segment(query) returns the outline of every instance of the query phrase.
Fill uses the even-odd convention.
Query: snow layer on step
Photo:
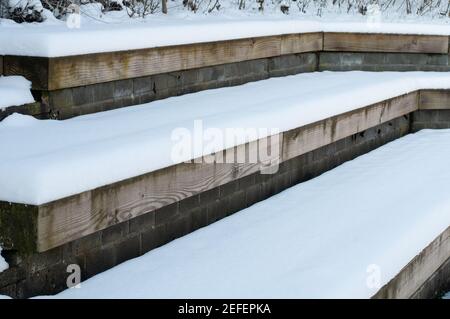
[[[70,289],[58,294],[58,298],[369,298],[377,292],[379,286],[383,286],[450,225],[450,200],[448,194],[450,179],[448,160],[450,156],[450,130],[425,130],[397,140],[311,180],[293,187],[271,198],[204,228],[96,276],[83,283],[80,289]]]
[[[145,21],[126,18],[118,19],[119,23],[114,23],[114,20],[106,20],[101,14],[95,22],[82,20],[81,28],[70,29],[61,21],[51,19],[47,23],[37,24],[15,24],[8,20],[0,20],[0,55],[15,55],[53,57],[138,49],[164,46],[227,40],[243,38],[296,33],[319,32],[325,31],[332,32],[383,33],[441,35],[450,35],[450,25],[441,23],[433,23],[421,21],[368,23],[367,20],[355,19],[344,21],[339,21],[339,16],[329,20],[300,17],[279,17],[275,16],[255,17],[234,17],[214,16],[206,17],[198,15],[192,17],[182,16],[153,16]]]
[[[5,77],[0,75],[0,108],[6,108],[12,106],[17,106],[29,103],[33,103],[34,99],[30,92],[31,86],[31,82],[20,76],[9,76]]]
[[[49,120],[37,120],[29,116],[14,114],[0,122],[0,148],[2,152],[0,159],[0,200],[28,204],[41,204],[140,175],[208,154],[251,141],[253,137],[249,136],[245,140],[208,143],[208,148],[195,147],[191,153],[174,161],[171,152],[178,141],[172,140],[172,135],[177,128],[185,128],[193,133],[195,120],[202,120],[203,130],[211,128],[224,130],[228,128],[273,128],[282,132],[410,92],[420,89],[450,89],[450,74],[427,72],[323,72],[303,74],[250,83],[240,86],[210,90],[126,108],[84,116],[63,121]]]

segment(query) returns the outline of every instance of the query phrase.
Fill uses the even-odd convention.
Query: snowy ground
[[[450,225],[450,200],[448,196],[450,173],[447,160],[450,156],[450,130],[425,130],[392,142],[307,182],[298,185],[236,214],[96,276],[83,283],[81,288],[66,290],[55,297],[59,298],[337,298],[369,298]]]
[[[0,272],[1,272],[7,269],[8,267],[8,265],[4,259],[1,255],[2,249],[1,245],[0,247]]]
[[[5,108],[12,106],[17,106],[29,103],[33,103],[34,99],[31,94],[30,90],[31,88],[31,82],[20,76],[7,76],[9,77],[0,76],[0,109]]]
[[[318,72],[270,79],[239,86],[205,91],[131,107],[79,117],[64,121],[49,120],[41,121],[29,116],[15,114],[0,122],[0,147],[2,154],[0,161],[0,200],[28,204],[41,204],[146,173],[218,151],[272,134],[268,129],[266,135],[244,136],[242,140],[216,140],[198,146],[194,145],[192,151],[174,159],[173,152],[175,144],[174,133],[182,127],[193,133],[196,120],[202,120],[203,134],[209,128],[224,131],[228,128],[264,128],[285,131],[410,92],[420,89],[450,89],[450,74],[430,72],[356,72]]]
[[[182,44],[291,33],[329,31],[416,34],[429,34],[450,35],[450,19],[446,17],[437,18],[410,16],[393,13],[380,16],[364,16],[356,14],[345,14],[345,10],[331,10],[318,17],[314,14],[303,14],[293,9],[289,15],[282,14],[278,7],[261,13],[256,10],[238,10],[227,8],[227,1],[223,1],[222,10],[208,14],[191,13],[178,6],[171,7],[168,15],[158,14],[149,15],[144,19],[130,19],[125,11],[104,13],[95,5],[81,6],[80,28],[73,28],[74,25],[78,26],[77,20],[69,19],[71,28],[67,26],[65,21],[58,20],[49,12],[44,12],[47,19],[43,24],[17,24],[10,20],[0,19],[0,55],[25,55],[50,57],[135,49]]]

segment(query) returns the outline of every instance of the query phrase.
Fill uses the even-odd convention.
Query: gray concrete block
[[[129,232],[129,222],[127,221],[109,227],[103,230],[101,235],[102,245],[107,245],[107,244],[119,241],[123,238],[127,236]]]
[[[218,66],[214,66],[202,68],[198,70],[198,82],[202,83],[206,83],[214,81],[223,81],[224,77],[225,77],[224,72],[224,67],[220,65]]]
[[[192,218],[192,230],[195,230],[208,225],[208,220],[207,209],[206,205],[204,206],[198,207],[191,211],[190,214]]]
[[[85,236],[71,243],[71,254],[79,256],[80,255],[84,255],[92,251],[100,248],[102,244],[102,233],[100,232],[95,232],[95,233]]]
[[[115,247],[113,245],[109,245],[109,246],[90,252],[85,255],[86,271],[86,275],[88,278],[93,276],[110,268],[116,265],[115,251]]]
[[[154,83],[151,76],[146,76],[148,77],[142,77],[133,79],[133,92],[135,96],[139,96],[150,93],[151,92],[154,96],[153,87],[153,83]]]
[[[184,72],[181,73],[181,84],[183,91],[184,95],[188,92],[193,92],[195,87],[199,82],[199,69],[195,69],[191,70],[188,70]]]
[[[450,110],[437,110],[437,118],[438,122],[446,122],[450,123]]]
[[[219,187],[217,187],[210,190],[203,192],[202,191],[199,195],[199,204],[203,206],[206,206],[207,204],[216,200],[219,199],[220,193]]]
[[[226,197],[233,193],[237,191],[239,186],[239,182],[237,181],[232,181],[219,187],[220,197]]]
[[[434,110],[420,110],[413,113],[413,122],[424,123],[435,123],[439,122],[439,112]]]
[[[255,174],[251,174],[238,180],[238,189],[240,190],[244,190],[249,188],[255,185],[256,183],[256,176]]]
[[[58,247],[39,254],[35,254],[30,257],[32,258],[26,259],[27,268],[30,273],[34,273],[41,270],[48,268],[48,265],[57,264],[62,262],[62,247]]]
[[[124,80],[114,81],[114,88],[113,95],[114,99],[119,99],[123,97],[129,97],[133,95],[133,79],[128,79]]]
[[[74,104],[73,93],[72,89],[64,89],[62,90],[50,91],[49,94],[49,105],[54,109],[71,109]]]
[[[60,263],[56,264],[52,264],[47,268],[38,271],[33,273],[29,273],[26,280],[22,283],[18,283],[21,285],[22,293],[26,295],[33,295],[37,291],[39,291],[41,295],[51,295],[55,291],[59,291],[67,289],[66,281],[60,280],[60,278],[67,278],[68,275],[67,270],[67,265]]]
[[[215,201],[210,203],[206,205],[207,211],[207,220],[208,224],[210,224],[214,222],[227,216],[227,210],[226,205],[224,205],[222,201],[218,200]]]
[[[119,242],[114,244],[115,256],[115,263],[116,265],[130,259],[135,258],[141,255],[140,236],[139,234],[135,234],[128,237]]]
[[[259,184],[255,184],[255,185],[250,186],[245,189],[246,195],[246,206],[248,207],[262,200],[263,200],[263,198],[261,192],[261,187]]]
[[[146,213],[130,220],[129,221],[129,233],[138,233],[143,231],[144,230],[149,229],[155,226],[155,213],[154,211],[152,212]]]
[[[283,76],[301,73],[306,72],[312,72],[317,69],[318,57],[317,53],[306,53],[302,54],[297,54],[274,57],[269,60],[268,71],[269,76]]]
[[[247,207],[246,196],[246,191],[244,190],[239,190],[229,196],[228,197],[226,203],[227,210],[226,215],[228,216],[241,210]]]
[[[155,227],[166,224],[179,216],[178,215],[179,209],[178,211],[179,203],[177,202],[163,207],[159,209],[154,212],[155,216]]]
[[[166,224],[166,229],[168,237],[168,241],[171,240],[181,237],[193,231],[193,228],[192,211],[188,211],[190,212],[185,212],[184,214],[177,217],[177,218]]]
[[[184,215],[185,213],[190,211],[194,209],[200,205],[200,196],[198,195],[194,195],[180,201],[179,204],[179,213],[180,215]]]
[[[115,86],[114,82],[107,82],[105,83],[100,83],[92,86],[93,88],[93,101],[96,102],[100,102],[111,101],[111,103],[114,99],[114,92]]]
[[[142,254],[160,246],[168,242],[169,238],[167,232],[166,225],[160,225],[153,228],[150,228],[144,231],[140,234],[141,242],[141,254]]]
[[[72,89],[73,97],[73,102],[75,106],[79,106],[93,104],[94,100],[94,97],[95,85],[91,85],[87,86],[77,87]]]

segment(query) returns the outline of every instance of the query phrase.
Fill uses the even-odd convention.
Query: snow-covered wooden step
[[[449,102],[450,76],[445,73],[421,73],[322,72],[271,79],[236,87],[207,91],[147,104],[60,121],[50,120],[40,121],[28,116],[13,115],[0,123],[0,148],[3,152],[0,162],[0,233],[3,248],[34,256],[58,256],[58,265],[81,260],[86,276],[90,276],[266,198],[290,186],[313,177],[411,131],[415,113],[421,108],[419,101],[424,101],[424,107],[437,109],[445,124]],[[226,132],[228,128],[258,133],[238,135],[236,139],[210,139],[218,132]],[[240,159],[225,160],[231,151],[245,154],[259,150],[267,151],[268,146],[273,152],[258,152],[256,160]],[[175,148],[188,145],[194,146],[179,157],[173,157]],[[440,121],[440,117],[423,115],[420,125]],[[57,281],[66,273],[53,272]],[[193,163],[184,163],[192,159],[201,159]]]
[[[399,139],[309,181],[298,185],[225,219],[131,261],[116,267],[83,283],[80,289],[68,289],[56,297],[63,298],[278,298],[369,298],[373,296],[385,298],[407,298],[415,296],[450,257],[450,210],[447,190],[450,186],[450,172],[447,159],[450,155],[450,130],[425,130]],[[449,277],[436,278],[429,292],[438,288],[437,281],[448,282]]]
[[[450,76],[445,73],[367,73],[361,72],[339,73],[323,72],[273,79],[231,88],[208,91],[125,109],[62,121],[41,121],[18,115],[11,116],[0,124],[0,147],[4,153],[0,161],[0,201],[37,205],[37,225],[36,250],[43,251],[116,223],[220,185],[255,171],[259,165],[253,164],[234,173],[233,165],[225,165],[222,172],[210,171],[212,165],[203,166],[201,175],[198,166],[188,166],[183,174],[175,174],[179,163],[263,138],[275,130],[283,147],[280,160],[287,160],[418,109],[417,90],[450,88]],[[202,129],[212,128],[223,130],[230,128],[267,128],[267,132],[257,138],[246,136],[240,141],[215,141],[206,148],[196,147],[174,160],[173,153],[177,129],[183,128],[189,132],[195,130],[195,121],[201,121]],[[153,177],[136,180],[123,198],[117,194],[119,202],[112,200],[110,209],[105,209],[99,201],[94,209],[91,190],[110,185],[130,184],[130,179],[171,167],[153,189],[147,189],[146,183],[154,184]],[[304,128],[302,137],[290,130]],[[197,177],[188,184],[184,185],[191,173]],[[100,216],[92,215],[95,211],[102,212]],[[142,201],[135,197],[142,196]],[[73,218],[66,214],[74,214]]]
[[[392,26],[385,29],[367,30],[367,26],[357,24],[345,29],[345,25],[308,25],[301,21],[289,21],[273,23],[257,21],[240,24],[230,21],[225,25],[248,26],[252,28],[239,31],[235,28],[225,28],[223,23],[209,23],[209,31],[180,37],[178,29],[171,26],[153,25],[162,31],[156,36],[154,29],[149,30],[149,25],[95,27],[71,30],[68,38],[66,30],[47,29],[43,32],[34,30],[17,37],[18,30],[0,35],[0,40],[15,43],[10,47],[0,48],[0,54],[5,54],[3,61],[3,73],[9,75],[23,75],[33,83],[33,89],[40,91],[42,106],[50,118],[65,119],[80,115],[109,110],[218,87],[225,87],[273,77],[321,70],[410,71],[449,71],[449,38],[445,26],[438,29],[418,29],[408,25]],[[197,29],[200,25],[187,23],[182,29]],[[120,34],[127,33],[120,41],[111,41],[112,31],[116,39]],[[97,34],[98,41],[88,41]],[[6,40],[14,36],[14,41]]]

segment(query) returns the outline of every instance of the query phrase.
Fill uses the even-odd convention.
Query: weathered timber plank
[[[48,90],[49,68],[49,58],[35,57],[13,56],[4,56],[3,61],[3,72],[5,76],[12,75],[20,75],[24,77],[32,82],[32,88],[38,90]]]
[[[155,210],[199,193],[225,184],[229,182],[254,173],[265,167],[265,163],[223,163],[225,156],[223,151],[213,155],[214,162],[184,163],[110,185],[40,206],[38,219],[37,250],[41,252],[63,244],[107,227]],[[251,142],[244,146],[246,154],[251,150],[255,150],[257,142]],[[233,148],[235,154],[238,154],[237,148]],[[226,150],[227,154],[233,154],[230,150]]]
[[[145,76],[216,65],[277,56],[284,54],[309,52],[321,49],[322,37],[320,33],[286,36],[274,36],[206,43],[165,47],[139,50],[94,54],[67,57],[51,58],[49,65],[49,90],[53,90],[118,80]]]
[[[424,90],[420,92],[419,105],[419,110],[433,110],[446,109],[450,109],[450,90]]]
[[[397,299],[414,298],[416,294],[425,283],[432,278],[433,274],[447,261],[450,255],[450,227],[449,227],[442,233],[416,257],[411,261],[391,280],[376,293],[372,298],[375,299]]]
[[[333,51],[428,53],[448,54],[449,37],[435,36],[334,33],[304,33],[243,39],[215,42],[154,48],[54,58],[23,57],[11,56],[4,57],[4,73],[8,75],[23,75],[33,82],[33,88],[39,90],[55,90],[146,76],[177,71],[271,57],[282,55],[308,52]]]
[[[295,34],[285,35],[281,36],[281,55],[308,52],[315,52],[323,50],[323,33],[306,33],[304,34]]]
[[[3,56],[0,56],[0,76],[3,75]]]
[[[345,33],[324,33],[324,51],[365,52],[387,52],[410,53],[429,53],[448,54],[449,50],[449,38],[445,36],[413,35],[365,34]]]
[[[401,116],[408,114],[418,109],[418,93],[415,92],[362,108],[298,128],[284,133],[282,161],[284,161],[311,151],[344,138],[363,131],[367,129]]]

